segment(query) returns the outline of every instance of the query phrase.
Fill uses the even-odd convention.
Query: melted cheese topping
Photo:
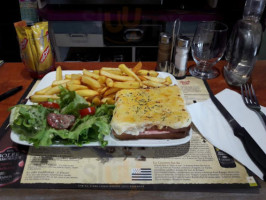
[[[149,89],[126,89],[119,91],[116,95],[116,105],[111,123],[111,125],[116,134],[120,135],[124,133],[135,135],[139,135],[139,133],[144,131],[147,128],[154,126],[156,126],[160,129],[164,127],[170,127],[174,129],[182,128],[189,126],[191,122],[191,118],[185,107],[185,103],[182,92],[178,86],[170,86],[168,87],[157,88]]]

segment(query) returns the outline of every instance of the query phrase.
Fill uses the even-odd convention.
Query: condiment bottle
[[[227,64],[224,68],[224,74],[226,82],[230,85],[239,86],[246,83],[249,79],[253,70],[255,63],[257,59],[257,56],[261,42],[262,36],[262,27],[259,21],[264,9],[266,0],[247,0],[244,8],[243,19],[239,20],[234,27],[230,37],[225,56],[226,61],[227,59]]]
[[[178,36],[176,40],[175,49],[175,54],[173,64],[172,74],[177,78],[180,79],[182,79],[186,77],[187,65],[188,55],[190,47],[190,40],[188,37],[184,36]]]
[[[158,50],[158,54],[157,65],[156,70],[159,71],[167,72],[169,67],[170,60],[171,42],[171,37],[168,33],[162,32],[161,31],[160,36]]]

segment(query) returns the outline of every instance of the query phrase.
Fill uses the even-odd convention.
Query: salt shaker
[[[187,65],[188,55],[190,47],[190,40],[188,37],[184,36],[178,36],[176,40],[175,49],[175,54],[174,58],[173,65],[172,73],[176,78],[181,79],[185,78],[186,76]]]
[[[158,50],[158,57],[156,70],[159,71],[167,72],[169,67],[171,44],[171,37],[168,33],[162,32],[160,35],[159,45]]]

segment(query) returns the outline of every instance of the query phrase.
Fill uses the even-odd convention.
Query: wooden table
[[[119,199],[143,199],[147,200],[152,199],[226,199],[265,199],[266,195],[266,182],[259,181],[261,188],[258,193],[254,194],[246,193],[242,191],[238,193],[238,192],[231,193],[225,192],[196,192],[190,191],[178,192],[170,191],[172,192],[162,191],[124,191],[90,190],[86,190],[48,189],[12,189],[4,188],[0,189],[0,199],[6,200],[11,199],[89,199],[101,199],[105,198],[118,200]],[[9,114],[8,108],[16,104],[24,93],[32,81],[32,79],[22,63],[6,63],[0,67],[0,94],[10,89],[21,85],[23,86],[23,90],[5,100],[0,103],[0,124],[2,124],[8,116]],[[266,106],[266,83],[265,79],[266,75],[266,60],[264,61],[258,61],[252,75],[252,82],[259,101],[261,105]],[[118,63],[94,63],[70,62],[68,63],[57,63],[56,66],[61,65],[64,70],[74,69],[79,70],[84,68],[91,69],[97,69],[101,67],[114,67],[118,66]],[[209,84],[212,90],[215,94],[221,91],[225,88],[229,88],[239,92],[239,88],[228,87],[224,79],[222,73],[220,73],[219,77],[208,81]],[[143,64],[144,68],[153,69],[155,68],[156,63],[152,62],[144,62]],[[221,72],[224,65],[224,61],[220,61],[216,66],[219,70]],[[126,63],[127,66],[132,67],[136,63]],[[194,64],[192,61],[187,64],[190,66]]]

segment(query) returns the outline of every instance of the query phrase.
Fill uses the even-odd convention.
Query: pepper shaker
[[[171,37],[168,33],[162,32],[160,33],[160,37],[158,49],[158,57],[156,70],[158,71],[167,72],[169,67],[170,59],[171,41]]]
[[[182,79],[186,77],[187,65],[188,55],[190,47],[190,40],[188,37],[184,36],[178,36],[178,37],[176,40],[175,49],[175,53],[173,65],[172,74],[178,79]]]

